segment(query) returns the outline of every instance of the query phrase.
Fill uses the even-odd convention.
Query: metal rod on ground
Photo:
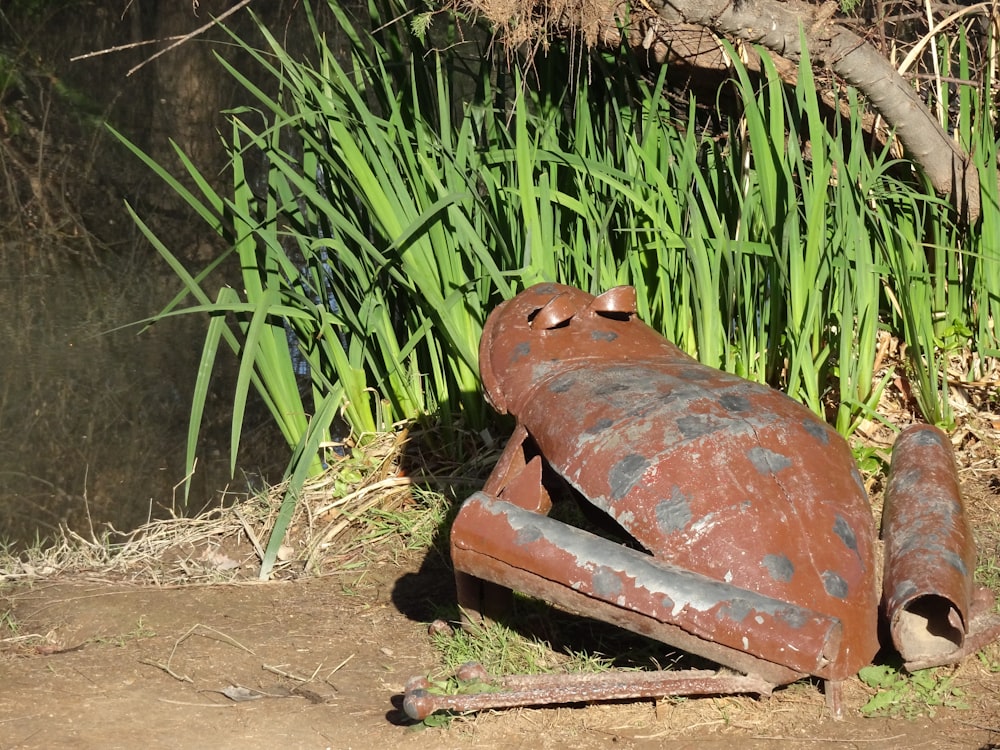
[[[523,675],[511,676],[492,681],[480,665],[466,665],[457,673],[460,680],[475,680],[490,684],[497,689],[465,694],[443,695],[428,690],[429,682],[423,678],[415,678],[407,684],[404,700],[404,710],[410,718],[421,721],[439,710],[461,713],[487,709],[665,697],[669,695],[701,695],[751,693],[770,695],[773,685],[755,676],[725,675],[703,669],[673,672],[623,672],[565,675]]]

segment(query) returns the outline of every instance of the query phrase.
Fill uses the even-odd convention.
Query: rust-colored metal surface
[[[976,591],[973,580],[977,551],[960,492],[958,475],[950,442],[945,434],[933,426],[915,425],[903,431],[896,441],[886,489],[883,516],[884,555],[883,604],[893,643],[909,669],[924,668],[956,661],[967,653],[967,636],[978,646],[997,637],[995,618],[989,615],[993,598],[984,590]]]
[[[639,586],[617,560],[598,567],[575,549],[558,556],[556,542],[542,555],[538,532],[514,533],[490,553],[501,564],[494,575],[479,568],[473,575],[503,584],[513,566],[534,573],[544,557],[578,557],[578,564],[550,570],[548,579],[577,591],[620,586],[622,594],[601,601],[674,625],[696,638],[719,643],[796,672],[837,680],[857,672],[876,652],[877,591],[873,553],[874,530],[868,500],[848,446],[829,426],[780,392],[701,365],[636,318],[634,290],[623,286],[597,297],[567,286],[547,284],[533,287],[498,307],[487,321],[480,347],[481,371],[488,398],[498,410],[516,415],[519,427],[500,462],[509,467],[540,458],[591,503],[608,514],[659,562],[698,577],[666,607],[653,607],[652,601],[667,594],[650,587],[647,601],[637,606]],[[507,503],[535,511],[537,493],[509,491],[509,479],[487,489]],[[464,523],[452,535],[457,562],[484,542],[467,543]],[[495,513],[487,537],[509,525],[509,514]],[[781,603],[800,614],[783,617],[767,601]],[[459,516],[479,511],[482,504],[477,498]],[[466,600],[463,605],[477,610],[480,603]],[[752,604],[743,592],[759,595]]]
[[[622,286],[596,297],[568,286],[542,283],[501,304],[488,318],[480,345],[481,375],[488,400],[500,412],[515,415],[518,424],[485,487],[466,501],[453,524],[451,544],[460,607],[468,618],[502,615],[513,588],[565,609],[627,628],[748,675],[748,685],[778,686],[811,675],[825,679],[828,704],[835,715],[841,711],[841,683],[871,661],[878,648],[879,583],[876,572],[874,522],[866,493],[847,442],[809,410],[773,389],[701,365],[636,318],[635,290]],[[949,444],[935,431],[915,430],[903,435],[895,449],[886,512],[886,605],[898,646],[911,665],[928,659],[927,638],[911,635],[921,627],[949,658],[1000,634],[1000,623],[970,584],[975,552],[961,506]],[[581,686],[565,675],[553,685],[503,683],[500,696],[435,697],[415,682],[406,692],[411,717],[442,709],[456,710],[646,695],[621,687]],[[547,517],[553,497],[567,488],[606,515],[636,543],[621,544]],[[669,684],[673,694],[741,691],[745,688],[699,674],[683,673]]]

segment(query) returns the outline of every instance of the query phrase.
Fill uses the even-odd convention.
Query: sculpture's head
[[[487,318],[480,344],[480,370],[487,399],[499,413],[517,412],[520,403],[538,381],[553,370],[579,360],[635,358],[649,353],[648,347],[671,346],[660,336],[636,319],[636,293],[632,286],[618,286],[596,297],[573,287],[552,283],[534,285],[499,306]]]

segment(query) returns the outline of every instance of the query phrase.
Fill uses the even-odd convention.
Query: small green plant
[[[996,673],[1000,672],[1000,650],[994,645],[978,652],[977,657],[984,668],[991,673]]]
[[[921,715],[934,716],[937,707],[964,709],[970,707],[964,700],[964,691],[955,685],[955,676],[941,669],[919,670],[908,675],[890,665],[872,665],[859,671],[859,678],[868,686],[878,691],[861,709],[862,714],[868,717],[880,716],[914,718]]]
[[[852,448],[855,460],[860,471],[866,475],[884,474],[888,466],[888,460],[883,450],[876,447],[856,443]]]
[[[11,608],[0,612],[0,640],[9,637],[17,637],[20,633],[20,628]]]
[[[144,616],[140,616],[137,621],[135,627],[127,633],[120,634],[116,636],[99,636],[92,639],[93,643],[108,645],[112,645],[121,648],[131,641],[140,640],[155,637],[156,633],[146,625]]]

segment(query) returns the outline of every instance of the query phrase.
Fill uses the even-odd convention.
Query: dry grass
[[[445,492],[458,485],[473,485],[482,479],[460,473],[458,467],[428,466],[408,448],[408,430],[374,436],[361,449],[343,446],[331,454],[328,471],[305,485],[271,578],[289,578],[353,569],[364,565],[374,552],[431,546],[436,539],[451,503]],[[85,535],[63,528],[52,545],[33,548],[21,554],[0,553],[0,582],[30,581],[68,575],[162,586],[255,580],[286,486],[277,484],[252,497],[242,497],[192,518],[176,517],[150,522],[127,534],[110,528]],[[482,457],[464,468],[475,473],[484,461]]]

